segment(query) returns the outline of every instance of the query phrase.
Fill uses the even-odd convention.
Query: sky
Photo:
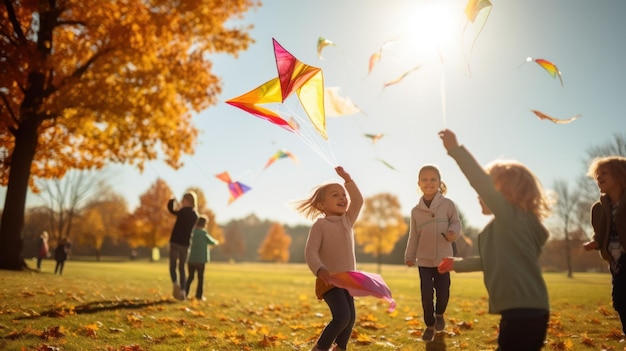
[[[624,63],[626,48],[622,37],[626,30],[626,2],[619,0],[585,1],[581,0],[519,1],[495,0],[481,32],[477,34],[480,20],[465,27],[464,0],[315,0],[272,0],[251,11],[233,25],[252,23],[255,43],[236,58],[226,55],[213,55],[214,71],[224,82],[219,104],[197,113],[193,119],[200,131],[195,155],[182,157],[185,166],[175,171],[160,161],[150,163],[142,173],[129,166],[111,166],[113,189],[126,197],[131,210],[139,204],[139,198],[159,178],[165,180],[179,199],[188,187],[201,187],[220,225],[253,213],[260,218],[292,225],[311,223],[293,209],[293,201],[307,197],[314,186],[330,181],[340,181],[333,167],[341,165],[350,173],[365,197],[387,192],[398,197],[403,215],[408,216],[421,195],[417,190],[417,173],[424,164],[436,164],[448,189],[447,196],[455,202],[471,226],[481,228],[490,218],[481,214],[476,194],[443,147],[437,132],[447,127],[456,133],[458,139],[483,165],[497,159],[514,159],[526,164],[549,190],[557,179],[573,183],[585,172],[586,150],[610,141],[617,132],[625,132],[626,74]],[[322,69],[325,87],[339,87],[342,95],[350,99],[363,111],[349,116],[327,117],[328,142],[312,134],[306,143],[304,138],[225,103],[277,76],[272,37],[302,62]],[[225,171],[252,189],[229,205],[227,185],[214,176]],[[303,118],[302,129],[307,129],[306,117],[297,99],[291,98],[282,105],[273,107],[280,113]],[[562,73],[563,86],[535,62],[527,62],[527,57],[549,59]],[[535,117],[531,108],[561,119],[582,115],[570,124],[557,124]],[[270,156],[282,148],[296,155],[298,163],[284,157],[263,170]],[[378,64],[368,73],[369,57],[389,41]],[[318,37],[324,37],[336,45],[324,48],[321,59],[316,55]],[[384,83],[419,65],[398,84],[383,88]],[[374,144],[365,133],[385,135]]]

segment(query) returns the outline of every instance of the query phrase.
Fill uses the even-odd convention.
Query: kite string
[[[443,64],[443,60],[442,59],[441,72],[441,80],[440,85],[441,103],[442,114],[443,124],[443,129],[446,129],[447,116],[446,109],[446,99],[445,78],[445,68]]]
[[[325,140],[328,147],[328,151],[326,152],[319,142],[315,141],[321,137],[316,133],[318,132],[313,133],[309,128],[299,128],[294,132],[302,141],[306,145],[324,161],[333,167],[337,164],[336,159],[329,141]],[[288,104],[284,104],[283,107],[286,107],[290,115],[297,119],[299,124],[306,125],[310,124],[308,117],[304,118],[300,115]]]

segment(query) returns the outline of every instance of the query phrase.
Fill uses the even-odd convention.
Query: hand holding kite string
[[[228,184],[229,191],[230,193],[230,197],[228,203],[229,205],[233,202],[238,198],[251,189],[250,187],[239,182],[233,182],[228,172],[223,172],[216,175],[217,178],[223,181]]]
[[[571,122],[582,116],[579,114],[574,116],[568,119],[560,119],[547,115],[540,111],[536,110],[531,110],[536,116],[543,120],[548,120],[554,122],[552,123],[561,124],[566,124]]]

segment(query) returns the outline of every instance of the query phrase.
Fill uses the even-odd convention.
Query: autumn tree
[[[208,207],[208,203],[206,197],[201,189],[197,187],[192,187],[186,190],[196,192],[197,198],[197,210],[200,215],[205,215],[208,219],[206,230],[208,231],[213,238],[220,242],[224,242],[224,235],[222,230],[218,224],[217,225],[216,216],[213,210]]]
[[[106,172],[100,172],[78,171],[69,171],[62,179],[42,179],[37,183],[37,187],[42,190],[36,194],[44,203],[46,208],[49,212],[50,228],[49,232],[51,239],[64,237],[69,238],[72,231],[72,225],[75,218],[81,212],[82,208],[96,192],[104,186],[103,179],[107,176]]]
[[[289,262],[289,249],[292,239],[285,231],[283,226],[279,223],[273,223],[270,227],[267,234],[258,251],[261,260],[271,262]]]
[[[201,111],[216,103],[222,83],[212,71],[211,55],[221,53],[236,55],[253,43],[249,33],[252,27],[226,27],[249,10],[260,5],[256,0],[203,0],[189,1],[167,0],[90,1],[78,0],[4,0],[0,9],[0,184],[7,186],[4,209],[0,226],[0,269],[21,269],[24,263],[21,257],[24,214],[28,187],[34,188],[36,178],[61,178],[68,169],[99,169],[109,162],[132,164],[142,170],[145,162],[162,156],[171,167],[179,167],[181,155],[193,153],[198,132],[192,121],[192,113]]]
[[[355,225],[355,238],[356,244],[362,247],[363,252],[372,254],[377,258],[378,264],[378,271],[380,274],[382,263],[382,255],[390,253],[394,248],[397,241],[406,234],[407,228],[406,222],[401,212],[401,207],[397,197],[387,193],[381,193],[365,199],[364,206],[359,219]]]
[[[172,191],[165,181],[159,178],[155,182],[144,194],[140,196],[140,203],[133,213],[128,216],[123,222],[121,230],[123,231],[122,236],[132,248],[143,246],[150,248],[156,248],[161,247],[167,244],[175,221],[175,216],[170,213],[167,208],[167,201],[173,197]]]
[[[82,210],[76,224],[73,237],[76,243],[92,248],[95,252],[97,261],[100,261],[101,251],[104,241],[108,236],[115,244],[120,238],[122,221],[128,217],[128,206],[126,201],[123,196],[114,192],[109,186],[105,186],[100,189],[97,197],[88,203]]]
[[[554,213],[562,222],[562,230],[564,241],[564,251],[567,270],[567,278],[573,278],[572,261],[572,244],[570,236],[572,226],[572,219],[579,204],[579,200],[581,196],[579,190],[571,190],[566,182],[562,180],[556,180],[554,184],[555,191],[558,197],[557,201],[554,207]]]
[[[239,228],[237,223],[231,223],[226,227],[224,237],[225,235],[225,240],[220,244],[219,249],[231,262],[236,261],[240,257],[244,255],[245,251],[245,241]]]

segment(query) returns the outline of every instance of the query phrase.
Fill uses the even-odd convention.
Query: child
[[[39,249],[37,259],[37,270],[41,270],[41,266],[42,260],[44,257],[48,257],[49,248],[48,241],[48,235],[47,231],[43,231],[38,241],[39,245]]]
[[[173,292],[174,298],[181,300],[185,300],[186,292],[180,288],[184,287],[186,282],[185,275],[185,264],[187,257],[191,233],[198,218],[198,216],[195,210],[197,197],[195,193],[190,191],[184,194],[181,203],[181,208],[176,208],[178,207],[175,199],[170,199],[167,205],[168,211],[176,216],[176,220],[170,236],[169,268],[171,280],[173,284]],[[177,280],[177,266],[180,280]]]
[[[199,300],[206,300],[203,296],[203,289],[205,265],[210,261],[210,252],[208,247],[218,245],[218,241],[209,235],[209,234],[205,229],[207,225],[208,219],[206,216],[202,215],[198,219],[192,235],[188,261],[187,265],[188,269],[189,277],[187,278],[185,291],[189,294],[191,284],[194,278],[195,273],[197,270],[198,280],[195,297]]]
[[[63,237],[59,242],[58,246],[56,247],[54,252],[55,256],[56,264],[54,274],[57,274],[57,271],[61,276],[64,268],[64,264],[67,259],[67,240]]]
[[[417,263],[419,271],[422,304],[426,329],[421,337],[424,341],[429,342],[434,340],[434,333],[443,331],[445,327],[445,320],[443,316],[448,304],[450,289],[450,272],[438,273],[437,267],[443,258],[453,256],[453,247],[451,243],[455,241],[461,231],[461,226],[456,206],[451,200],[444,197],[447,191],[447,186],[441,180],[440,172],[435,166],[427,165],[421,168],[418,174],[418,185],[422,195],[421,199],[411,212],[410,229],[405,254],[405,262],[407,266],[412,267]],[[433,301],[436,292],[436,306]]]
[[[587,175],[596,180],[601,194],[600,199],[591,206],[591,221],[594,231],[593,240],[584,244],[585,251],[599,250],[601,257],[609,263],[610,270],[612,277],[612,296],[614,309],[618,312],[622,325],[623,334],[626,334],[626,254],[624,254],[626,247],[626,157],[614,156],[594,159],[590,165]]]
[[[483,214],[495,216],[485,227],[478,236],[479,256],[462,259],[446,258],[439,264],[439,272],[448,272],[454,270],[458,272],[483,271],[485,285],[489,295],[489,312],[501,315],[498,339],[498,350],[515,350],[534,351],[542,348],[546,336],[549,318],[549,308],[548,293],[538,262],[541,251],[549,236],[548,232],[541,222],[550,214],[550,204],[539,181],[530,170],[520,163],[512,161],[495,162],[484,170],[464,147],[458,144],[455,134],[448,129],[439,133],[448,154],[453,157],[472,186],[478,193]]]
[[[352,229],[363,204],[363,198],[358,188],[349,175],[342,167],[335,167],[336,172],[344,181],[344,186],[337,183],[330,183],[316,187],[313,193],[309,198],[296,203],[296,209],[307,218],[313,219],[317,218],[310,230],[305,247],[305,259],[310,270],[316,277],[316,295],[319,300],[324,299],[328,306],[332,315],[332,320],[327,324],[312,351],[329,350],[333,343],[337,344],[333,351],[346,350],[352,331],[355,320],[355,309],[354,300],[347,290],[332,286],[328,281],[331,273],[355,270],[356,264],[354,237]]]

